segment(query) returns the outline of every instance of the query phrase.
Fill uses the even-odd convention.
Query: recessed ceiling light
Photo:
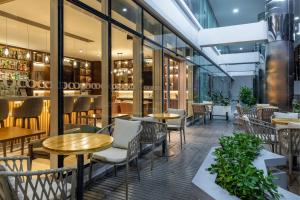
[[[295,33],[298,35],[300,35],[300,32],[297,32],[299,33]]]
[[[241,46],[240,50],[242,51],[243,49]]]
[[[294,19],[295,21],[299,20],[299,16],[296,16]]]
[[[127,8],[123,8],[122,10],[123,12],[127,12]]]
[[[238,7],[237,9],[236,7],[235,10],[234,8],[232,12],[234,13],[238,13],[239,11]]]
[[[84,51],[81,49],[78,51],[81,53]]]

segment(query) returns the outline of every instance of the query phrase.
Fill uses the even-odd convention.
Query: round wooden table
[[[166,123],[166,120],[171,119],[176,119],[180,118],[180,115],[179,114],[165,113],[158,113],[154,114],[150,114],[147,116],[152,117],[162,122],[162,123]],[[157,156],[162,157],[164,157],[166,153],[166,148],[168,152],[168,157],[171,157],[175,155],[176,154],[172,151],[171,151],[169,147],[165,148],[166,145],[165,140],[162,145],[163,145],[162,152],[158,151],[160,152],[154,152]]]
[[[110,147],[114,139],[110,136],[102,134],[88,133],[78,133],[74,134],[69,134],[50,137],[43,141],[42,145],[45,150],[51,153],[59,155],[77,155],[77,199],[79,200],[83,199],[83,186],[84,154],[95,152]]]
[[[167,121],[165,120],[172,119],[176,119],[180,118],[180,115],[179,114],[165,113],[157,113],[155,114],[149,114],[148,116],[152,117],[158,120],[163,122],[164,123]]]
[[[273,124],[280,125],[288,125],[289,122],[300,123],[300,119],[292,118],[273,118],[272,121]]]

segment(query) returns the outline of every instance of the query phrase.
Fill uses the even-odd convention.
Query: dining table
[[[172,120],[181,118],[179,114],[169,113],[156,113],[154,114],[150,114],[147,116],[152,117],[157,120],[163,123],[166,123],[167,120]],[[165,144],[163,144],[163,146],[167,146],[167,148],[163,148],[162,152],[158,151],[159,152],[154,152],[157,156],[162,157],[166,156],[166,151],[165,153],[166,149],[168,152],[167,156],[170,157],[174,156],[175,154],[174,152],[170,150],[169,146],[168,146]]]
[[[36,130],[24,128],[16,127],[2,127],[4,128],[0,128],[0,143],[2,143],[3,156],[6,157],[7,153],[6,150],[6,146],[9,141],[11,144],[11,152],[12,150],[12,143],[17,140],[19,139],[21,143],[21,155],[24,155],[24,144],[26,139],[30,140],[30,138],[37,136],[38,138],[42,137],[40,136],[47,133],[43,130]]]
[[[300,123],[300,119],[296,118],[273,118],[272,120],[272,124],[279,125],[288,125],[290,122],[295,123]]]
[[[76,155],[77,159],[77,187],[76,192],[77,200],[83,200],[84,180],[84,154],[96,152],[110,147],[113,141],[113,139],[110,135],[91,133],[76,133],[74,134],[70,134],[54,136],[50,137],[43,141],[42,145],[45,151],[47,151],[52,154],[61,155]]]
[[[96,126],[97,126],[97,121],[101,119],[102,119],[102,114],[96,113],[98,114],[92,114],[80,116],[79,118],[84,119],[86,120],[86,124],[89,124],[89,120],[92,120],[93,121],[93,125]],[[119,113],[117,114],[112,114],[112,118],[111,116],[112,119],[121,118],[125,118],[131,116],[128,114]]]

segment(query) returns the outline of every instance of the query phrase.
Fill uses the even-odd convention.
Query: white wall
[[[219,56],[218,57],[218,63],[219,65],[226,64],[233,64],[250,63],[260,63],[260,56],[259,52],[248,52],[250,53],[245,53],[227,54],[223,54]]]
[[[253,89],[253,80],[254,76],[237,76],[233,77],[234,81],[232,84],[231,92],[231,96],[232,100],[238,100],[239,96],[239,92],[241,87],[246,86],[252,89]]]

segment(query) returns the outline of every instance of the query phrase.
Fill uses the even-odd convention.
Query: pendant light
[[[31,56],[30,57],[29,46],[29,28],[27,23],[27,48],[28,50],[26,54],[26,58],[29,60]]]
[[[87,60],[87,48],[88,44],[86,43],[85,57],[86,62],[85,63],[85,67],[87,68],[89,66]]]
[[[75,60],[73,60],[73,67],[76,68],[77,66],[77,61]],[[73,39],[73,48],[76,52],[75,43],[75,39]]]
[[[45,42],[46,50],[45,48],[46,53],[44,60],[46,64],[47,63],[49,62],[49,58],[47,52],[47,30],[45,31],[46,35],[46,41],[45,39],[46,44]]]
[[[6,46],[4,50],[4,55],[7,56],[9,55],[9,50],[7,46],[7,17],[5,18],[6,26]]]

